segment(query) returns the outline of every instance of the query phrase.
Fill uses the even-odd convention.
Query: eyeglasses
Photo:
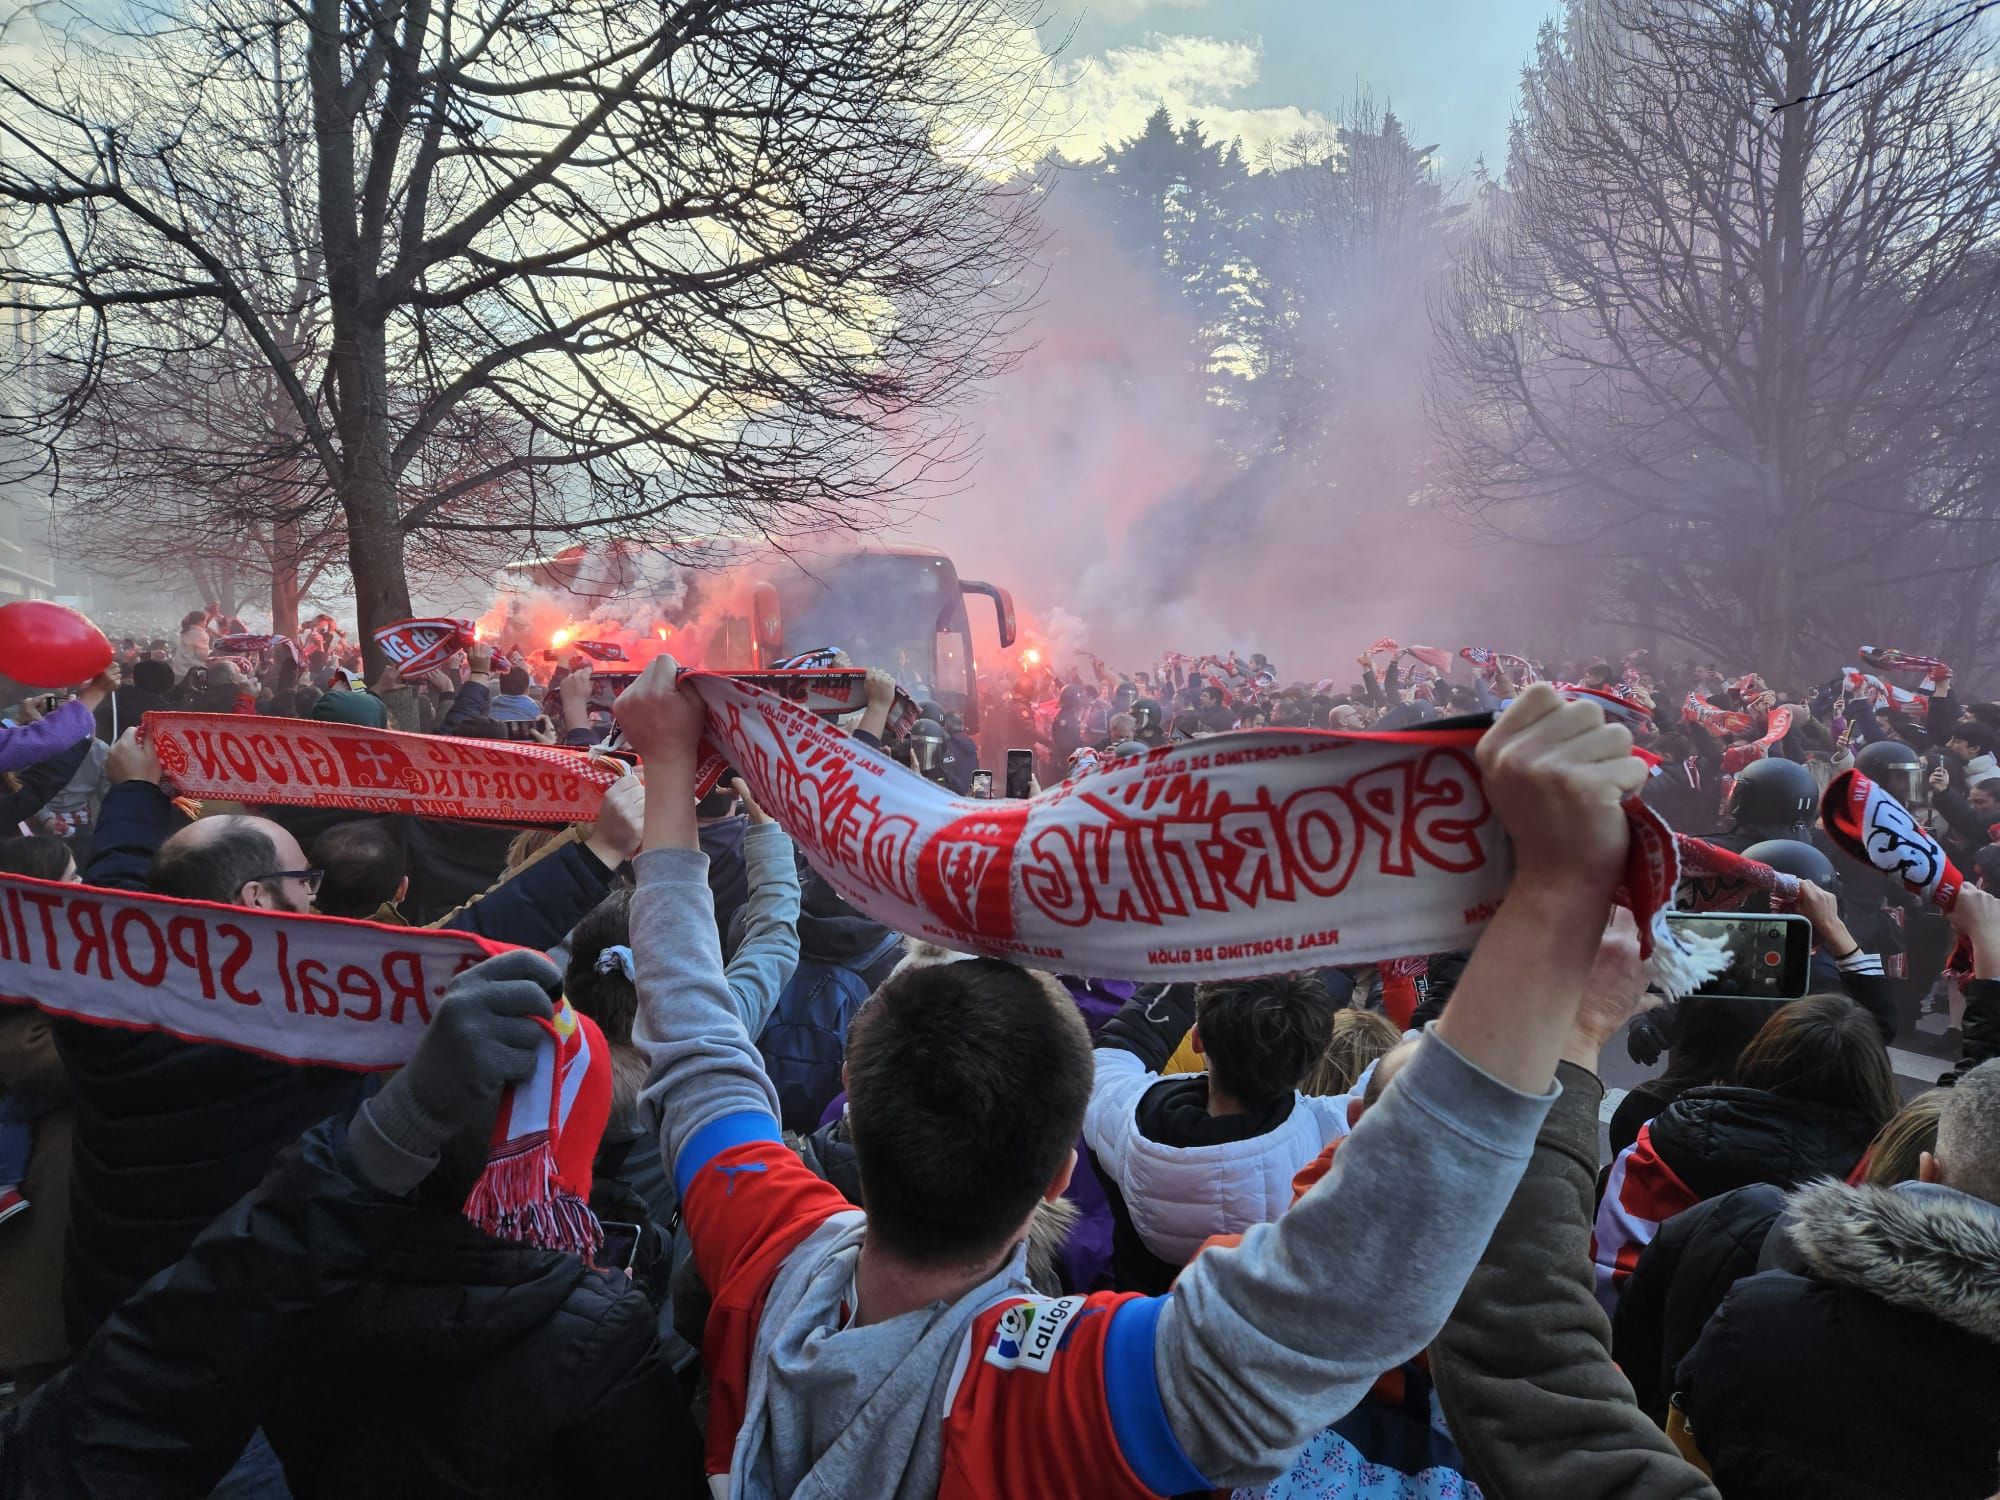
[[[275,870],[257,878],[265,882],[276,880],[291,879],[299,880],[305,884],[309,894],[316,895],[324,879],[325,870],[317,868],[309,868],[300,870]]]

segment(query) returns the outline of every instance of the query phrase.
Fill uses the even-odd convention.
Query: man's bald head
[[[257,817],[233,815],[200,818],[168,839],[156,853],[148,874],[148,888],[159,895],[299,913],[310,909],[311,894],[301,879],[278,879],[279,871],[303,871],[306,859],[294,835],[276,823]]]

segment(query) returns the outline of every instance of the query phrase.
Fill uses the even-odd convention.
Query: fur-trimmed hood
[[[1989,1341],[2000,1344],[2000,1207],[1942,1186],[1907,1181],[1892,1188],[1852,1187],[1825,1179],[1797,1190],[1788,1201],[1789,1235],[1816,1279],[1861,1290],[1892,1304],[1921,1311]]]

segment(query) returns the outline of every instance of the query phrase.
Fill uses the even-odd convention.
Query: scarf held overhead
[[[604,791],[620,772],[580,751],[525,743],[410,734],[351,724],[235,715],[148,713],[141,732],[181,794],[259,804],[305,805],[539,824],[589,822],[595,820]]]
[[[1135,979],[1221,979],[1326,964],[1369,962],[1465,947],[1497,909],[1512,876],[1511,849],[1487,801],[1472,754],[1484,723],[1370,735],[1272,729],[1225,734],[1125,758],[1026,800],[984,801],[956,797],[774,695],[719,676],[691,672],[685,681],[707,706],[710,760],[728,760],[824,877],[869,917],[915,938],[1056,971]],[[1715,955],[1678,947],[1655,919],[1669,906],[1679,867],[1671,832],[1636,799],[1627,805],[1633,833],[1625,890],[1664,981],[1678,991]]]
[[[25,1005],[92,1025],[163,1033],[187,1042],[216,1044],[293,1065],[382,1072],[408,1062],[453,976],[508,947],[468,934],[235,907],[0,875],[0,1004]],[[490,1233],[548,1248],[592,1254],[602,1236],[587,1208],[591,1164],[610,1103],[609,1050],[592,1022],[561,1002],[549,1022],[533,1076],[503,1093],[487,1167],[467,1200],[466,1217]]]

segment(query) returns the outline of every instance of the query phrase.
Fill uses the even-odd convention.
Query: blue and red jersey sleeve
[[[703,1342],[703,1356],[711,1383],[705,1462],[710,1473],[725,1473],[746,1407],[750,1362],[765,1298],[785,1259],[832,1215],[853,1209],[841,1193],[810,1170],[782,1140],[776,1120],[764,1114],[740,1114],[714,1121],[690,1138],[675,1164],[675,1175],[697,1270],[712,1299]]]
[[[944,1462],[938,1500],[1081,1494],[1100,1500],[1176,1495],[1211,1488],[1182,1451],[1167,1422],[1154,1365],[1154,1331],[1165,1300],[1131,1294],[1103,1293],[1054,1299],[1012,1298],[981,1312],[971,1327],[949,1386],[943,1412]]]

